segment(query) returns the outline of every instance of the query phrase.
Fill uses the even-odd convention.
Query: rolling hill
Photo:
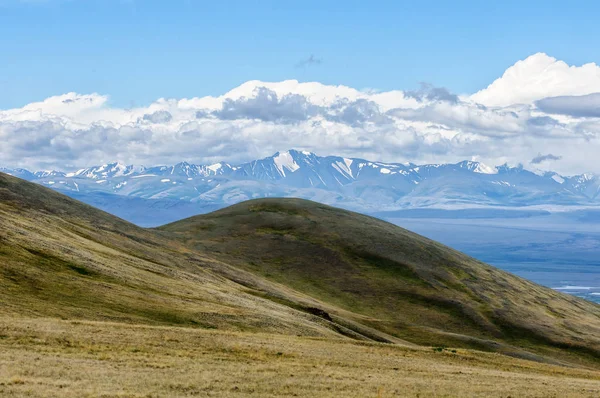
[[[152,231],[140,228],[48,189],[0,173],[0,289],[1,315],[48,317],[154,324],[191,326],[232,330],[245,330],[321,336],[338,334],[319,317],[309,315],[248,293],[245,288],[209,271],[210,267],[227,266],[205,257],[194,253]]]
[[[300,291],[327,303],[332,314],[349,315],[336,311],[335,306],[351,313],[354,320],[397,337],[419,344],[460,346],[505,352],[514,355],[528,355],[521,351],[529,350],[545,355],[564,358],[580,354],[594,360],[600,358],[600,306],[538,285],[487,265],[442,245],[381,220],[316,203],[297,199],[261,199],[246,202],[212,213],[195,217],[164,226],[160,230],[171,232],[191,249],[205,253],[237,267]]]

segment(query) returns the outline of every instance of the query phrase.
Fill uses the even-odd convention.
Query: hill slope
[[[600,306],[535,284],[482,263],[442,245],[388,223],[366,216],[307,201],[294,199],[262,199],[242,203],[210,214],[195,217],[164,226],[161,230],[171,233],[192,249],[207,254],[278,283],[285,284],[329,304],[330,316],[349,314],[336,311],[335,306],[353,314],[354,320],[403,339],[419,344],[460,346],[505,352],[514,355],[527,356],[525,350],[572,361],[580,356],[594,362],[600,358]]]
[[[317,336],[342,337],[336,327],[322,318],[259,297],[247,288],[215,274],[209,269],[228,267],[217,261],[195,253],[153,231],[140,228],[48,189],[0,173],[0,304],[0,315],[45,317],[200,327],[204,328]]]

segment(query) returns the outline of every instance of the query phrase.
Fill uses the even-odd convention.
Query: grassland
[[[501,355],[460,349],[439,351],[429,348],[411,348],[381,343],[359,342],[346,339],[316,338],[257,333],[229,332],[193,328],[144,326],[119,323],[76,321],[60,321],[52,319],[21,319],[13,317],[0,319],[0,396],[13,397],[177,397],[198,396],[265,397],[286,396],[309,397],[521,397],[596,397],[600,395],[600,373],[556,366],[511,358]]]

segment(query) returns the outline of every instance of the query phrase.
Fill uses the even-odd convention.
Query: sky
[[[117,160],[129,163],[159,164],[184,160],[196,162],[243,161],[291,148],[389,161],[447,162],[471,159],[494,163],[505,162],[555,170],[568,174],[590,171],[600,173],[600,165],[593,159],[600,147],[600,71],[599,25],[594,18],[600,11],[598,2],[530,1],[526,2],[434,1],[309,1],[299,2],[265,1],[47,0],[0,0],[0,167],[69,168]]]
[[[109,94],[113,105],[124,106],[148,104],[161,97],[179,98],[221,94],[248,80],[277,81],[292,79],[383,90],[417,88],[420,81],[443,86],[456,93],[472,93],[484,87],[516,61],[538,52],[544,52],[573,65],[600,61],[600,49],[595,38],[600,37],[600,27],[595,18],[600,12],[599,2],[527,1],[482,2],[478,1],[287,1],[83,0],[0,0],[0,93],[0,109],[13,108],[65,92]],[[300,65],[312,56],[321,63]]]

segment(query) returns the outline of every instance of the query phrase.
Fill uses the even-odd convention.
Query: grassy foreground
[[[302,337],[255,333],[233,332],[176,327],[83,321],[65,321],[43,318],[1,317],[0,325],[0,397],[51,396],[74,397],[114,397],[244,396],[267,397],[275,396],[324,397],[387,397],[396,396],[431,397],[600,397],[600,373],[581,369],[561,367],[512,358],[497,354],[460,349],[455,352],[449,349],[441,351],[430,348],[413,348],[387,344],[354,341],[349,339]]]

